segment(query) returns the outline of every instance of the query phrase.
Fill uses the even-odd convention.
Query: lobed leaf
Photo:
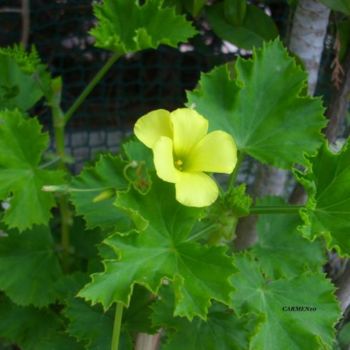
[[[349,218],[350,212],[350,148],[346,144],[342,151],[337,154],[331,152],[325,143],[316,157],[312,159],[312,171],[306,174],[297,174],[298,179],[306,188],[309,195],[306,208],[300,211],[305,224],[302,228],[303,235],[312,240],[318,237],[325,237],[329,249],[335,249],[342,255],[349,255],[350,249],[350,234],[349,236],[350,224]]]
[[[128,212],[138,230],[133,230],[126,237],[115,234],[107,238],[105,242],[114,252],[114,257],[104,260],[105,272],[92,275],[92,281],[81,290],[79,295],[94,303],[101,302],[106,310],[114,303],[118,301],[128,306],[133,288],[136,283],[142,285],[156,295],[165,278],[172,282],[176,298],[174,314],[192,319],[196,315],[204,319],[212,299],[225,303],[229,303],[229,295],[232,290],[229,279],[233,272],[232,259],[226,255],[224,247],[207,247],[187,240],[194,224],[201,213],[200,209],[183,206],[176,201],[173,186],[154,179],[154,183],[148,195],[143,195],[133,189],[128,192],[119,194],[116,201],[118,207]]]
[[[229,77],[228,66],[221,66],[206,74],[202,74],[198,89],[187,93],[188,103],[209,120],[209,126],[212,130],[219,129],[229,132],[233,137],[240,151],[250,155],[262,162],[283,168],[289,168],[296,163],[307,165],[305,154],[315,154],[322,141],[321,129],[326,125],[321,100],[316,98],[302,96],[301,91],[306,83],[306,74],[296,64],[294,59],[290,57],[280,41],[276,40],[263,45],[262,49],[255,50],[250,61],[238,57],[235,67],[235,75],[234,80]]]
[[[301,275],[291,279],[270,280],[265,278],[261,272],[258,263],[246,256],[237,256],[238,273],[232,279],[235,289],[233,300],[234,309],[241,314],[256,314],[259,318],[254,334],[250,340],[249,349],[259,350],[272,349],[270,350],[291,349],[332,349],[335,333],[335,325],[341,315],[338,303],[334,295],[335,290],[330,281],[326,279],[322,273],[317,273]],[[297,308],[309,308],[307,309],[294,309]]]
[[[44,95],[44,91],[49,80],[49,75],[46,71],[46,67],[41,62],[37,52],[33,47],[31,51],[27,52],[20,46],[14,46],[12,47],[0,48],[0,110],[18,108],[25,111],[34,106]]]
[[[4,217],[4,221],[9,228],[17,228],[21,231],[30,228],[35,224],[40,225],[47,225],[51,215],[50,211],[55,204],[54,195],[41,191],[44,185],[53,185],[63,183],[63,173],[59,171],[43,170],[39,164],[43,154],[48,146],[48,133],[42,133],[40,123],[34,118],[27,118],[21,111],[15,110],[13,111],[0,111],[0,200],[7,200],[9,207],[5,212]]]
[[[82,300],[76,299],[71,299],[67,305],[64,311],[65,316],[70,320],[67,329],[68,334],[76,338],[87,345],[84,347],[89,350],[96,349],[105,349],[109,348],[112,340],[113,318],[110,314],[106,315],[95,307],[93,308]]]
[[[164,44],[175,47],[181,42],[186,41],[196,33],[190,22],[187,21],[184,16],[175,14],[175,8],[166,7],[162,9],[162,0],[148,0],[141,6],[138,0],[104,0],[102,4],[94,4],[94,13],[98,21],[97,26],[91,30],[91,34],[96,38],[96,46],[102,48],[123,54],[134,52],[150,48],[157,48],[159,45]]]

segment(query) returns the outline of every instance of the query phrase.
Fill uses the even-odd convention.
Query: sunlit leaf
[[[166,7],[162,9],[162,0],[148,0],[141,6],[138,0],[104,0],[102,4],[94,4],[94,13],[98,21],[97,26],[91,30],[91,34],[96,38],[96,46],[123,54],[150,48],[157,48],[160,44],[164,44],[175,47],[181,42],[186,41],[196,33],[190,22],[187,21],[184,16],[176,14],[174,8]]]
[[[124,236],[116,234],[109,237],[104,241],[114,252],[115,256],[104,261],[105,272],[92,275],[92,282],[86,286],[80,291],[79,295],[94,303],[101,302],[105,308],[109,308],[115,301],[128,305],[134,284],[141,284],[152,292],[156,294],[165,278],[170,281],[175,291],[176,298],[174,314],[181,316],[185,316],[191,319],[196,315],[205,318],[212,299],[227,303],[232,289],[228,280],[234,271],[231,258],[226,255],[224,247],[207,247],[187,240],[192,228],[202,210],[183,206],[176,201],[173,186],[155,179],[152,188],[146,196],[132,189],[128,192],[119,194],[115,205],[127,212],[135,223],[137,229]]]
[[[227,66],[221,66],[206,74],[202,74],[198,89],[188,93],[188,104],[194,106],[197,111],[209,120],[209,126],[211,130],[220,129],[231,133],[240,151],[248,154],[260,161],[283,168],[289,168],[295,163],[306,164],[305,153],[314,154],[321,144],[323,138],[320,131],[325,124],[322,104],[320,99],[302,96],[301,91],[306,83],[306,75],[296,64],[279,41],[275,41],[264,45],[262,49],[256,50],[250,60],[238,58],[235,67],[235,78],[231,78]]]

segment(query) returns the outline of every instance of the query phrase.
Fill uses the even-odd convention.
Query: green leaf
[[[136,139],[132,139],[124,143],[122,147],[127,159],[132,162],[133,161],[138,163],[143,164],[150,170],[155,170],[153,159],[153,155],[152,150],[151,150],[143,145],[140,141]]]
[[[113,317],[111,313],[105,314],[99,308],[88,305],[82,300],[75,298],[69,301],[64,311],[65,316],[69,319],[69,324],[67,329],[67,333],[86,344],[86,349],[92,350],[93,349],[108,349],[111,343],[113,327]]]
[[[74,273],[62,275],[60,279],[58,279],[55,285],[55,289],[56,289],[59,296],[58,299],[61,304],[65,304],[73,298],[79,291],[82,287],[84,285],[88,282],[89,278],[88,274],[79,271],[75,271]]]
[[[202,74],[199,86],[196,90],[187,94],[189,105],[194,105],[196,110],[209,120],[209,126],[211,130],[220,129],[227,131],[232,135],[240,151],[248,154],[262,162],[283,168],[289,168],[295,163],[306,164],[305,153],[314,154],[321,144],[323,137],[320,131],[325,125],[321,100],[316,98],[300,96],[301,91],[306,83],[306,75],[288,54],[282,44],[277,40],[263,46],[263,48],[255,51],[252,59],[248,60],[239,58],[235,65],[235,81],[230,78],[227,66],[221,66],[206,74]]]
[[[41,126],[35,118],[26,118],[19,110],[14,111],[0,111],[0,200],[8,200],[9,208],[5,211],[4,222],[10,227],[18,228],[21,231],[30,228],[34,224],[47,224],[51,215],[50,210],[55,204],[54,198],[52,194],[43,192],[42,187],[49,184],[54,185],[63,182],[63,172],[46,170],[40,168],[39,163],[42,157],[43,153],[48,147],[48,134],[41,131]]]
[[[43,88],[41,84],[45,85],[49,76],[44,65],[41,62],[37,52],[34,48],[28,53],[20,46],[13,46],[15,47],[0,48],[0,110],[18,108],[25,111],[35,105],[43,96]]]
[[[33,229],[20,234],[15,231],[9,232],[7,236],[0,238],[0,290],[4,291],[14,302],[20,305],[34,305],[40,307],[45,306],[54,301],[57,297],[57,292],[54,287],[56,280],[60,278],[62,274],[57,257],[55,253],[51,234],[48,228],[38,226]]]
[[[187,10],[193,17],[197,17],[200,13],[202,9],[205,5],[207,1],[208,0],[182,0],[183,5]]]
[[[307,271],[321,272],[325,261],[324,250],[319,241],[310,241],[302,237],[297,228],[302,222],[299,215],[287,214],[272,214],[268,215],[260,215],[257,226],[257,230],[259,238],[252,250],[252,254],[258,258],[261,268],[269,277],[295,277]],[[257,203],[260,205],[286,205],[282,199],[270,197],[262,200]]]
[[[121,160],[118,156],[106,155],[101,155],[94,166],[85,167],[81,174],[73,179],[71,185],[76,191],[71,192],[71,199],[76,209],[77,214],[83,216],[89,229],[99,227],[105,229],[111,229],[117,226],[119,230],[127,229],[129,225],[128,220],[113,204],[116,197],[115,193],[118,190],[127,189],[128,183],[123,174],[126,163]],[[110,194],[108,198],[96,202],[94,199],[102,193]]]
[[[86,286],[80,291],[79,295],[94,303],[101,302],[106,310],[116,301],[128,305],[134,284],[140,284],[156,295],[164,279],[172,281],[176,297],[174,315],[185,316],[191,319],[197,315],[204,319],[212,299],[225,303],[229,302],[229,295],[232,290],[229,279],[233,272],[232,259],[226,255],[224,247],[208,247],[187,241],[192,228],[201,213],[200,209],[183,206],[176,201],[174,186],[155,179],[152,188],[147,195],[143,195],[133,189],[126,193],[119,194],[115,204],[127,212],[134,222],[138,230],[132,232],[127,236],[112,235],[104,241],[114,251],[115,257],[104,260],[105,272],[92,275],[92,282]]]
[[[141,286],[135,285],[131,299],[129,307],[123,311],[123,325],[127,331],[131,334],[136,334],[141,332],[151,334],[157,332],[151,322],[151,315],[152,311],[151,308],[155,301],[155,297],[148,290]]]
[[[229,13],[225,9],[224,3],[218,3],[207,8],[206,12],[209,23],[213,30],[219,37],[245,49],[251,49],[254,47],[261,47],[264,41],[272,40],[277,37],[278,33],[276,26],[273,20],[260,9],[253,5],[247,5],[245,10],[241,15],[236,14],[238,18],[234,19],[228,19]],[[234,21],[238,23],[241,19],[241,24],[234,25],[230,22]]]
[[[302,228],[302,233],[308,238],[312,240],[320,236],[325,238],[329,249],[336,249],[340,255],[349,255],[350,249],[350,223],[349,219],[350,211],[350,150],[347,144],[339,154],[332,153],[325,144],[322,148],[317,156],[312,161],[312,171],[308,174],[297,174],[299,180],[306,188],[309,195],[306,208],[301,211],[305,224]]]
[[[232,280],[236,289],[233,295],[234,308],[241,313],[257,313],[260,318],[250,342],[249,349],[259,350],[272,349],[270,350],[291,349],[332,349],[335,333],[334,326],[341,315],[337,301],[334,295],[334,286],[326,279],[322,273],[314,273],[310,275],[301,275],[292,279],[269,280],[265,279],[259,268],[259,263],[252,260],[245,256],[240,256],[236,258],[239,271]],[[294,307],[309,308],[309,312],[305,309],[297,311]]]
[[[18,345],[23,350],[83,350],[82,346],[64,333],[63,322],[59,317],[49,310],[39,310],[33,307],[21,307],[11,303],[6,299],[2,298],[0,301],[0,314],[7,317],[0,317],[0,337]]]
[[[148,0],[141,6],[138,0],[104,0],[103,4],[94,4],[94,13],[98,21],[98,25],[91,30],[91,34],[96,38],[96,46],[123,54],[150,48],[157,48],[159,45],[164,44],[175,47],[181,42],[186,41],[196,33],[190,22],[186,21],[185,17],[175,13],[175,8],[162,8],[162,0]]]
[[[350,15],[350,4],[349,0],[320,0],[320,1],[332,10],[342,12],[347,15]]]
[[[208,350],[238,350],[247,349],[248,343],[248,335],[245,323],[243,319],[238,319],[232,311],[220,304],[215,304],[209,309],[208,317],[206,321],[196,317],[191,322],[184,318],[177,317],[173,317],[173,296],[168,287],[163,287],[161,291],[161,297],[152,308],[153,309],[152,320],[155,325],[166,331],[168,338],[165,345],[160,348],[163,350],[176,350],[180,349],[193,350],[203,349]]]
[[[223,8],[226,21],[234,26],[240,26],[243,22],[246,16],[247,10],[247,4],[246,0],[224,0],[224,8]]]
[[[86,344],[86,349],[90,350],[109,349],[112,341],[114,317],[114,310],[113,308],[104,313],[100,306],[91,306],[82,300],[75,298],[71,298],[65,307],[64,314],[69,320],[69,324],[67,328],[68,334]],[[150,305],[152,302],[149,292],[139,286],[134,291],[129,308],[125,309],[123,313],[122,327],[121,332],[120,349],[132,349],[131,335],[130,333],[151,331],[149,315],[150,313]]]

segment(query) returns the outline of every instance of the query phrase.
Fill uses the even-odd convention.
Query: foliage
[[[350,152],[346,144],[342,151],[336,154],[329,150],[325,143],[319,153],[312,161],[312,172],[297,175],[302,184],[303,183],[309,194],[308,202],[301,214],[304,220],[305,224],[302,229],[305,236],[310,239],[314,239],[320,236],[324,236],[327,242],[329,248],[334,248],[342,255],[348,255],[350,250],[350,242],[348,234],[349,230],[349,222],[348,218],[350,210],[350,201],[349,197],[350,189],[350,184],[348,180],[350,172],[349,164]]]
[[[86,222],[88,228],[100,227],[101,228],[110,229],[120,225],[127,225],[127,221],[122,214],[112,204],[115,199],[116,190],[124,190],[128,187],[128,183],[123,174],[123,170],[127,164],[118,157],[113,157],[110,155],[105,155],[100,157],[93,167],[86,167],[79,176],[73,178],[71,185],[75,190],[71,195],[72,201],[76,209],[77,214],[83,216]],[[95,201],[101,193],[108,196],[99,201]]]
[[[97,24],[91,31],[96,40],[96,46],[114,52],[113,58],[164,44],[175,47],[195,34],[195,25],[199,27],[207,18],[216,34],[244,48],[255,48],[250,59],[240,59],[202,74],[198,86],[187,94],[189,107],[174,111],[158,110],[149,113],[136,121],[135,136],[125,141],[118,155],[103,154],[76,175],[71,174],[66,163],[64,126],[113,62],[109,60],[66,114],[60,105],[63,84],[60,77],[52,78],[34,48],[27,53],[20,47],[0,48],[0,315],[0,340],[24,350],[106,349],[111,347],[125,350],[134,349],[138,333],[160,334],[160,349],[238,349],[329,349],[348,343],[348,325],[336,337],[336,324],[341,316],[333,284],[323,272],[328,250],[334,249],[343,255],[349,255],[350,153],[347,143],[339,153],[331,152],[321,132],[326,123],[321,99],[306,96],[306,74],[288,53],[280,39],[264,42],[277,36],[276,28],[271,18],[244,0],[208,2],[201,0],[145,0],[106,0],[93,6]],[[237,184],[239,169],[244,156],[253,157],[256,161],[291,170],[308,194],[307,204],[292,207],[280,198],[250,198],[246,184]],[[259,240],[247,251],[237,253],[235,239],[243,217],[259,214],[256,227]],[[31,112],[41,98],[52,114],[56,160],[42,163],[50,141],[39,120]],[[176,188],[184,175],[193,177],[183,193],[192,199],[201,195],[202,183],[198,180],[204,173],[215,184],[207,189],[214,204],[180,200]],[[211,179],[213,170],[229,175]],[[338,5],[346,3],[333,1],[333,9],[343,11]],[[158,146],[165,139],[166,147]]]
[[[96,46],[123,54],[138,51],[149,48],[156,48],[161,44],[166,44],[170,46],[177,46],[178,42],[185,41],[196,33],[190,22],[186,21],[185,16],[176,15],[174,9],[167,7],[162,9],[162,1],[158,0],[149,0],[144,5],[140,5],[137,0],[106,0],[101,4],[94,4],[94,14],[99,21],[97,27],[91,30],[91,34],[96,38]]]
[[[177,298],[174,311],[176,315],[186,316],[190,319],[197,315],[205,319],[211,299],[215,299],[224,303],[228,303],[230,293],[232,289],[228,279],[233,272],[229,257],[224,255],[224,249],[217,247],[204,247],[188,240],[191,229],[201,212],[200,210],[183,206],[175,200],[174,192],[170,186],[154,179],[152,189],[147,195],[143,195],[134,190],[119,195],[115,204],[121,209],[125,210],[134,222],[136,229],[121,237],[118,233],[111,236],[105,240],[106,244],[114,250],[116,256],[112,259],[109,257],[104,261],[105,271],[92,276],[92,281],[80,292],[80,296],[95,303],[100,301],[106,310],[115,302],[120,302],[128,306],[134,283],[143,285],[153,293],[157,293],[164,279],[171,280]]]
[[[349,1],[345,0],[319,0],[332,10],[342,12],[347,15],[350,15],[350,5]]]
[[[42,64],[37,52],[34,47],[28,53],[20,46],[13,46],[15,47],[0,48],[0,110],[8,108],[18,108],[24,111],[28,110],[33,106],[43,97],[49,77],[45,65]]]
[[[305,153],[314,154],[322,141],[321,129],[325,126],[321,101],[301,94],[306,78],[305,74],[288,55],[279,40],[264,45],[263,49],[254,51],[253,60],[238,59],[234,67],[233,79],[231,78],[228,66],[221,66],[206,74],[202,74],[199,86],[196,90],[187,94],[189,103],[195,107],[197,111],[207,118],[211,128],[225,130],[233,136],[239,151],[246,153],[260,161],[283,168],[289,168],[295,163],[306,164]]]
[[[56,281],[62,276],[62,273],[57,256],[53,250],[53,242],[51,233],[48,228],[41,226],[36,226],[35,228],[22,234],[15,231],[9,231],[8,236],[1,238],[0,253],[0,290],[4,291],[11,300],[19,305],[32,305],[40,307],[45,306],[56,301],[58,294],[55,285]]]
[[[0,199],[8,201],[8,207],[5,212],[3,220],[7,226],[11,228],[15,227],[22,231],[25,229],[30,228],[35,224],[42,224],[47,225],[51,215],[50,210],[56,204],[52,194],[43,192],[42,187],[48,184],[58,184],[63,182],[63,175],[60,171],[43,169],[40,165],[43,153],[47,149],[49,140],[47,133],[42,133],[41,129],[42,127],[36,118],[30,118],[18,110],[6,110],[0,112],[0,146],[1,150],[0,159]]]
[[[305,349],[322,348],[331,349],[334,337],[334,331],[333,327],[339,318],[339,308],[334,295],[334,290],[330,281],[326,279],[322,273],[304,274],[291,279],[281,279],[271,280],[263,275],[259,268],[259,263],[246,256],[237,256],[238,273],[232,278],[236,290],[233,296],[234,309],[240,314],[258,314],[258,320],[255,331],[250,341],[250,347],[254,349]],[[290,308],[298,307],[303,309],[298,311]],[[313,311],[307,311],[306,307]]]
[[[242,5],[238,4],[233,8],[231,10],[233,3],[238,2],[230,0],[223,3],[218,3],[208,8],[206,12],[208,20],[214,31],[222,38],[240,47],[247,49],[251,49],[254,47],[259,47],[263,44],[264,40],[270,40],[275,39],[278,33],[274,21],[260,9],[253,5],[246,5],[246,9],[242,11]],[[229,7],[224,5],[229,2],[230,9]]]
[[[297,229],[302,224],[302,220],[297,213],[293,214],[282,214],[277,216],[273,214],[260,217],[257,225],[257,229],[259,240],[252,249],[252,254],[259,259],[261,270],[268,276],[272,278],[285,277],[290,278],[295,277],[307,271],[321,272],[321,268],[325,262],[324,249],[320,241],[316,240],[311,242],[303,237]],[[277,197],[260,199],[257,204],[264,205],[285,205],[284,201]],[[294,254],[297,250],[298,254]]]

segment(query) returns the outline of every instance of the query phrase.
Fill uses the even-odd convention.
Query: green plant
[[[220,66],[202,75],[196,90],[187,92],[188,107],[186,117],[189,122],[199,114],[205,118],[210,132],[226,140],[222,150],[214,150],[230,175],[211,199],[219,198],[211,205],[201,199],[195,201],[177,200],[179,178],[166,175],[167,162],[153,162],[169,146],[172,155],[172,126],[149,144],[136,132],[147,147],[136,138],[126,141],[119,155],[104,154],[75,177],[69,173],[64,145],[64,128],[86,97],[120,56],[162,44],[175,46],[197,33],[190,22],[171,7],[162,7],[161,0],[149,0],[143,5],[127,0],[105,0],[103,4],[94,6],[98,24],[91,32],[96,39],[96,46],[112,51],[110,58],[66,113],[61,107],[62,80],[50,76],[34,49],[28,53],[19,47],[0,49],[0,67],[7,73],[0,75],[0,196],[2,203],[0,241],[0,315],[0,338],[25,350],[56,349],[132,349],[138,333],[161,334],[161,349],[332,349],[335,343],[335,326],[341,316],[334,286],[323,271],[327,250],[335,249],[341,256],[349,256],[350,170],[349,164],[350,151],[346,143],[339,153],[332,153],[321,131],[327,125],[321,98],[308,97],[305,92],[306,74],[289,54],[279,39],[262,44],[248,60],[240,58],[233,64]],[[236,178],[243,160],[247,155],[263,163],[290,170],[309,193],[306,205],[289,205],[280,198],[261,198],[253,202]],[[39,121],[27,111],[43,98],[51,109],[57,157],[45,164],[44,156],[49,140]],[[260,215],[257,227],[259,241],[250,249],[240,253],[235,250],[235,235],[239,219],[252,214]],[[204,174],[214,170],[206,163],[205,168],[187,167],[174,158],[173,172]],[[196,16],[204,5],[204,1],[192,1]],[[166,148],[156,149],[160,137],[167,142]],[[181,138],[181,146],[194,136],[186,135]],[[194,180],[193,187],[198,192],[203,189]],[[239,157],[236,161],[232,138],[237,148]],[[171,118],[164,110],[159,117]],[[52,210],[57,205],[60,215]]]

